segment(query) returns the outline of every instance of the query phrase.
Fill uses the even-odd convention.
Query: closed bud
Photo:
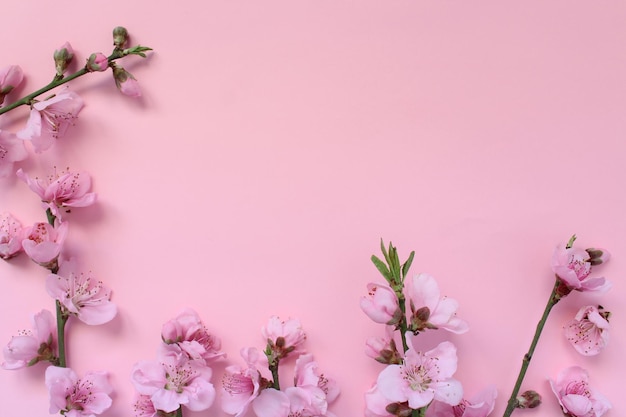
[[[74,51],[69,42],[65,42],[59,50],[55,50],[53,56],[57,75],[60,76],[64,74],[72,60],[74,56]]]
[[[517,397],[518,408],[534,408],[538,407],[541,403],[541,396],[537,392],[532,390],[528,390],[523,393]]]
[[[108,67],[108,59],[104,54],[100,53],[94,53],[89,56],[86,66],[86,69],[91,72],[96,71],[105,71]]]
[[[585,250],[589,255],[589,261],[592,266],[599,265],[608,261],[610,257],[610,253],[603,249],[589,248]]]
[[[119,49],[123,48],[128,39],[128,34],[127,29],[121,26],[118,26],[113,29],[113,36],[114,46]]]

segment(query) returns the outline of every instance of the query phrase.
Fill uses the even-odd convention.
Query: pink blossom
[[[30,140],[34,148],[35,152],[39,153],[48,149],[54,144],[56,140],[64,136],[69,126],[73,124],[84,104],[83,101],[77,94],[66,89],[63,90],[51,98],[36,103],[32,105],[30,115],[25,128],[16,134],[22,139]]]
[[[451,405],[456,405],[460,403],[463,392],[461,384],[451,376],[456,372],[457,363],[456,348],[451,342],[446,341],[439,344],[436,348],[424,353],[416,350],[411,346],[405,354],[404,364],[398,365],[389,365],[379,374],[377,385],[382,395],[390,402],[408,402],[409,407],[413,409],[419,409],[429,404],[433,399]]]
[[[550,380],[550,385],[562,408],[563,412],[569,416],[576,417],[599,417],[605,414],[612,406],[605,397],[598,393],[590,387],[588,382],[589,378],[588,372],[582,368],[577,366],[572,366],[561,371],[558,376],[556,382]]]
[[[88,59],[86,66],[88,71],[104,71],[108,68],[109,64],[108,59],[104,54],[100,53],[92,53]]]
[[[3,104],[5,96],[9,93],[16,87],[20,85],[23,79],[23,72],[21,68],[17,65],[12,65],[0,69],[0,105]]]
[[[387,334],[385,337],[371,337],[366,340],[366,347],[365,351],[366,355],[383,364],[398,364],[402,363],[402,355],[398,352],[395,341],[393,337],[394,328],[388,325],[386,330]]]
[[[134,406],[134,413],[135,417],[159,417],[159,412],[155,408],[150,396],[144,395],[138,395],[135,401]]]
[[[43,310],[33,316],[32,320],[34,331],[30,330],[20,331],[18,335],[13,337],[3,351],[5,362],[2,363],[2,368],[7,369],[17,369],[33,365],[40,361],[54,361],[56,352],[56,324],[52,313],[46,310]]]
[[[54,227],[47,223],[43,223],[39,222],[30,227],[25,230],[25,237],[22,241],[22,246],[27,255],[35,262],[49,269],[54,269],[57,265],[57,260],[60,253],[68,232],[68,223],[61,223],[58,227]]]
[[[22,241],[24,237],[24,229],[19,221],[9,213],[2,213],[0,216],[0,258],[7,260],[18,254],[22,249]]]
[[[113,73],[115,82],[118,89],[125,95],[132,97],[141,97],[141,92],[139,84],[132,74],[127,71],[119,65],[115,65],[113,68]]]
[[[289,397],[284,392],[271,388],[263,390],[253,403],[252,407],[257,417],[290,417],[290,412],[291,410]]]
[[[361,297],[360,306],[366,315],[376,323],[394,325],[399,323],[403,315],[402,311],[399,309],[398,298],[392,288],[385,284],[369,283],[367,285],[368,295]]]
[[[585,306],[578,311],[574,319],[565,326],[565,335],[567,339],[580,354],[587,356],[597,355],[608,344],[609,338],[609,323],[607,320],[608,312],[601,311],[597,306]]]
[[[248,366],[244,368],[235,365],[226,367],[222,382],[222,399],[221,406],[223,411],[236,417],[245,415],[250,406],[260,393],[262,388],[261,385],[268,385],[268,379],[262,376],[260,369],[267,369],[267,357],[256,349],[256,348],[242,348],[240,354]]]
[[[90,275],[75,272],[76,264],[71,260],[61,263],[58,273],[48,275],[46,282],[46,290],[50,296],[59,301],[65,314],[74,315],[80,320],[89,325],[97,325],[106,323],[113,319],[117,312],[116,305],[110,301],[111,291],[103,285],[102,281],[95,281]]]
[[[162,329],[162,339],[165,343],[170,344],[176,343],[193,359],[202,359],[208,363],[219,358],[225,357],[225,353],[220,351],[221,346],[221,342],[219,338],[209,333],[207,329],[196,312],[191,309],[186,309],[175,318],[165,323]]]
[[[497,389],[493,386],[489,386],[475,396],[470,401],[464,399],[457,405],[453,406],[439,401],[433,401],[428,408],[426,412],[426,417],[486,417],[493,411],[495,404],[495,400],[497,396]]]
[[[215,396],[215,390],[210,381],[212,370],[201,360],[190,359],[186,353],[177,345],[173,344],[169,345],[161,344],[157,361],[141,361],[133,367],[131,378],[136,389],[140,394],[150,396],[155,408],[169,413],[175,411],[182,405],[193,411],[202,411],[208,409],[213,403]]]
[[[55,166],[55,172],[44,179],[32,178],[21,169],[17,171],[16,175],[26,183],[32,191],[36,193],[42,201],[45,208],[49,208],[56,217],[61,218],[61,207],[65,212],[69,212],[71,207],[85,207],[94,203],[96,199],[96,194],[89,191],[91,184],[91,179],[89,173],[82,171],[63,171],[57,174]]]
[[[467,332],[469,328],[468,323],[456,317],[456,311],[458,308],[458,304],[456,300],[445,297],[441,298],[439,288],[434,278],[427,274],[422,273],[414,277],[408,281],[406,289],[412,315],[410,319],[410,329],[414,331],[422,331],[426,329],[434,329],[441,328],[458,334]]]
[[[318,364],[314,360],[312,354],[302,354],[296,360],[294,381],[296,386],[301,388],[310,387],[315,387],[320,389],[324,394],[323,401],[328,404],[332,404],[338,396],[340,392],[338,385],[335,380],[326,376],[318,370]]]
[[[45,376],[45,382],[50,394],[50,407],[49,412],[53,414],[60,413],[67,417],[92,417],[100,414],[107,410],[112,404],[112,398],[108,395],[112,392],[112,388],[107,379],[107,374],[104,372],[89,372],[80,380],[75,372],[69,368],[51,366],[46,369]]]
[[[592,264],[590,255],[586,250],[575,247],[566,248],[566,245],[560,244],[555,250],[552,258],[551,265],[554,272],[568,290],[587,291],[606,291],[611,287],[610,282],[606,281],[604,277],[590,277]],[[604,260],[608,259],[608,252],[603,251]]]
[[[284,358],[293,352],[297,352],[306,339],[306,335],[302,328],[299,320],[295,319],[290,319],[282,322],[278,316],[271,316],[267,325],[262,328],[262,335],[274,351],[279,358]]]
[[[14,163],[25,159],[28,155],[23,141],[18,138],[15,134],[8,132],[0,131],[0,178],[4,178],[13,173],[13,169]]]

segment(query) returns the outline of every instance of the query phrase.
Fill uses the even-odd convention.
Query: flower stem
[[[17,107],[24,105],[30,105],[35,98],[44,93],[86,74],[93,72],[88,70],[86,66],[79,70],[65,77],[54,77],[52,81],[49,84],[18,100],[5,107],[0,108],[0,115],[1,115],[10,111]],[[127,55],[121,49],[115,49],[107,59],[109,64],[115,60],[116,60]]]
[[[403,296],[398,296],[398,302],[399,308],[402,312],[402,318],[399,324],[399,329],[401,334],[401,338],[403,347],[404,354],[409,348],[406,340],[407,324],[405,309],[406,309],[406,301]]]
[[[63,313],[60,302],[57,299],[56,304],[57,332],[58,342],[58,366],[62,367],[66,367],[65,342],[65,326],[67,322],[69,316]]]
[[[558,277],[540,320],[537,325],[535,333],[528,351],[524,356],[518,377],[506,407],[503,417],[510,417],[511,415],[518,405],[517,397],[527,370],[535,350],[537,344],[547,319],[551,310],[560,298],[557,293],[560,283]]]
[[[276,361],[270,364],[269,368],[272,374],[272,376],[273,382],[272,387],[277,390],[280,390],[279,378],[278,369],[279,360],[276,360]]]
[[[183,415],[182,404],[176,411],[176,417],[183,417]]]

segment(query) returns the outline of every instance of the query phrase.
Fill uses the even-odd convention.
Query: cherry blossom
[[[25,231],[20,222],[13,216],[9,213],[2,213],[0,216],[0,258],[7,260],[18,254],[22,249],[22,239],[23,241]]]
[[[406,291],[412,313],[409,326],[412,331],[422,331],[426,329],[436,329],[441,328],[457,334],[468,332],[469,328],[467,322],[456,317],[456,311],[458,308],[458,304],[456,300],[446,297],[440,297],[440,290],[435,280],[432,276],[423,273],[413,277],[408,281]]]
[[[186,309],[175,318],[165,323],[162,329],[162,340],[167,344],[177,344],[193,359],[202,359],[208,363],[215,360],[226,356],[225,353],[220,351],[221,346],[221,342],[219,338],[209,333],[207,329],[196,312],[191,309]]]
[[[264,338],[268,343],[278,358],[284,358],[293,352],[297,352],[306,339],[306,335],[302,328],[299,320],[295,319],[290,319],[282,322],[278,316],[272,316],[268,321],[267,325],[262,328],[262,334]]]
[[[575,247],[568,247],[562,244],[555,249],[552,259],[551,264],[553,271],[570,292],[571,290],[582,291],[605,291],[609,289],[611,284],[602,277],[591,277],[592,259],[597,260],[602,257],[592,257],[587,250],[582,249]],[[609,255],[607,251],[594,249],[595,252],[600,251],[603,257],[602,263],[607,262]]]
[[[103,285],[102,281],[97,281],[87,274],[74,272],[77,268],[73,260],[61,262],[58,274],[49,274],[46,281],[46,290],[50,296],[59,301],[65,314],[74,315],[80,320],[89,325],[97,325],[106,323],[113,319],[117,312],[116,305],[110,301],[111,291]]]
[[[574,319],[565,326],[565,335],[567,339],[580,354],[587,356],[597,355],[608,344],[609,338],[609,323],[607,319],[609,313],[604,311],[596,306],[583,306],[577,313]]]
[[[558,400],[564,413],[569,416],[576,417],[599,417],[605,414],[612,406],[605,397],[591,388],[588,381],[589,377],[588,372],[582,368],[577,366],[572,366],[561,371],[555,381],[550,380],[551,388]]]
[[[27,255],[35,262],[51,270],[55,269],[58,265],[57,261],[59,256],[68,232],[68,223],[60,223],[56,228],[47,223],[38,222],[25,230],[22,246]]]
[[[32,105],[30,115],[25,128],[16,134],[22,139],[30,140],[35,151],[39,153],[44,151],[52,147],[56,140],[64,136],[69,126],[73,124],[84,104],[82,99],[75,93],[66,89],[64,89],[51,98],[36,103]]]
[[[50,407],[49,412],[53,414],[60,413],[67,417],[92,417],[100,414],[107,410],[112,404],[112,400],[110,396],[112,388],[108,381],[106,372],[87,372],[83,378],[78,378],[77,374],[69,368],[51,366],[46,369],[45,378],[45,382],[50,394]]]
[[[114,78],[116,85],[120,92],[130,97],[141,97],[141,90],[138,82],[133,75],[120,66],[115,64],[113,67],[113,72]]]
[[[190,359],[186,353],[176,344],[162,344],[156,361],[140,361],[133,368],[131,378],[134,385],[139,394],[150,396],[155,409],[167,412],[173,412],[183,405],[193,411],[202,411],[207,409],[213,404],[215,397],[215,389],[210,380],[213,371],[201,360]]]
[[[2,368],[7,369],[17,369],[33,365],[41,361],[51,361],[55,359],[56,343],[56,324],[52,313],[46,310],[43,310],[32,317],[33,330],[20,331],[18,335],[13,337],[8,344],[3,350],[5,360],[2,364]]]
[[[91,177],[87,172],[81,171],[70,171],[69,168],[65,171],[58,173],[55,167],[55,172],[44,179],[31,178],[20,168],[15,174],[26,183],[32,191],[36,193],[42,201],[44,208],[49,208],[56,217],[61,218],[62,212],[69,212],[70,208],[75,207],[85,207],[94,203],[96,199],[96,193],[89,192],[91,185]]]
[[[379,391],[390,403],[397,402],[408,402],[409,407],[413,409],[419,409],[429,404],[433,399],[451,405],[456,405],[460,403],[463,392],[461,384],[451,376],[456,372],[457,363],[456,348],[451,342],[446,341],[441,343],[435,348],[426,352],[417,351],[411,346],[405,353],[404,363],[399,365],[389,365],[378,375],[377,384]]]
[[[368,317],[377,323],[395,325],[399,323],[403,315],[398,303],[398,298],[392,288],[385,284],[369,283],[367,285],[368,295],[361,298],[360,307]]]
[[[13,167],[15,162],[21,161],[27,158],[28,154],[24,145],[24,141],[18,138],[15,134],[0,130],[0,178],[4,178],[12,174],[13,174]]]

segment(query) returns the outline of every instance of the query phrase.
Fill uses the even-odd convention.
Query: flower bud
[[[2,104],[6,95],[8,94],[23,81],[23,73],[22,68],[16,65],[12,65],[7,67],[0,69],[0,104]]]
[[[393,403],[387,405],[385,409],[388,413],[398,417],[410,417],[414,410],[410,408],[407,402],[401,403],[397,402]]]
[[[131,97],[141,97],[141,91],[138,83],[136,79],[128,72],[122,67],[116,64],[113,68],[113,74],[117,88],[124,94]]]
[[[517,397],[518,408],[533,408],[538,407],[541,403],[541,396],[537,392],[532,390],[528,390],[523,393]]]
[[[54,59],[57,76],[60,76],[64,74],[72,60],[74,56],[74,51],[69,42],[65,42],[60,49],[54,51],[53,57]]]
[[[606,263],[610,258],[610,253],[603,249],[589,248],[585,250],[589,255],[589,261],[592,266],[601,265],[599,264]]]
[[[92,53],[87,61],[86,69],[91,72],[96,71],[105,71],[108,67],[108,59],[104,54],[100,53]]]
[[[127,41],[128,39],[128,34],[127,29],[121,26],[118,26],[113,29],[113,34],[114,46],[117,48],[122,49]]]

